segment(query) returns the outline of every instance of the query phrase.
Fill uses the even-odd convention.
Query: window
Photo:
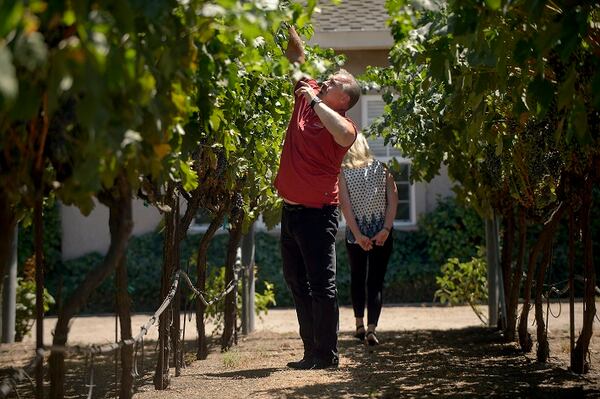
[[[363,95],[361,98],[362,103],[361,116],[363,130],[366,130],[371,123],[377,118],[381,116],[384,112],[385,103],[379,95]],[[403,158],[399,150],[389,145],[385,145],[383,137],[370,137],[368,141],[372,152],[377,159],[387,162],[393,157],[397,159],[403,159]]]
[[[393,172],[398,192],[398,204],[395,222],[394,224],[400,226],[413,225],[415,220],[414,213],[414,185],[411,184],[409,180],[411,163],[400,163],[400,170]]]
[[[398,207],[394,225],[398,227],[414,225],[416,221],[415,210],[415,187],[409,180],[411,163],[410,159],[403,157],[400,151],[390,145],[385,145],[384,139],[380,137],[368,139],[372,153],[377,160],[387,163],[394,158],[400,165],[400,170],[393,172],[398,191]],[[384,111],[385,103],[379,95],[363,95],[361,98],[361,111],[362,127],[364,131],[375,119],[382,115]]]

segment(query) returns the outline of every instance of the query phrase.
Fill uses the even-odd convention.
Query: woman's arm
[[[362,234],[356,222],[355,216],[352,208],[345,178],[342,171],[339,175],[339,194],[340,206],[348,227],[354,236],[357,244],[365,251],[372,249],[372,243],[370,239]]]
[[[386,195],[387,203],[384,221],[384,227],[372,239],[375,243],[375,245],[382,246],[387,239],[393,226],[393,222],[396,216],[398,200],[398,196],[396,184],[392,175],[387,168],[385,168],[386,174]]]

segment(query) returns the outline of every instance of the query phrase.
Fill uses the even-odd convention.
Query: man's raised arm
[[[301,64],[305,62],[305,58],[304,47],[301,39],[293,26],[289,26],[288,30],[289,34],[288,45],[285,54],[289,61],[294,63],[295,62]]]

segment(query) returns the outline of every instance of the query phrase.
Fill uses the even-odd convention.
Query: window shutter
[[[370,125],[375,119],[382,115],[383,115],[385,104],[384,100],[368,99],[367,102],[367,117],[366,126]]]
[[[364,123],[365,127],[370,125],[374,120],[383,114],[385,105],[384,101],[380,99],[366,99],[366,120],[362,122]],[[387,156],[387,151],[383,139],[378,137],[377,138],[371,137],[368,141],[371,150],[373,154],[376,158],[385,157]]]
[[[394,156],[401,157],[401,152],[389,145],[386,146],[383,138],[377,137],[375,138],[371,137],[368,141],[370,147],[373,154],[376,158],[382,158]],[[365,126],[369,126],[373,121],[384,113],[385,102],[380,99],[366,99],[366,117]]]

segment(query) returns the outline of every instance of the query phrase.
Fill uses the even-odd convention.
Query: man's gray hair
[[[356,80],[353,75],[344,69],[340,69],[336,74],[344,79],[343,86],[343,90],[349,97],[347,110],[351,108],[357,103],[360,98],[361,94],[361,88]]]

